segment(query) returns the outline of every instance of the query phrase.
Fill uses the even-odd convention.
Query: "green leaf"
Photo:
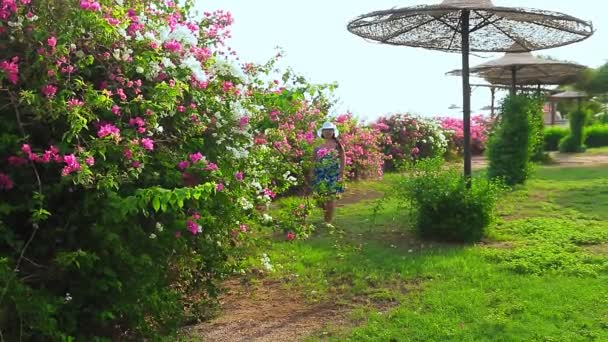
[[[153,203],[153,208],[157,213],[160,208],[161,204],[160,202],[160,198],[158,196],[154,196],[152,205]]]

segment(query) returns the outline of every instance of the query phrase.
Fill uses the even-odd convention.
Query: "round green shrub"
[[[569,129],[564,127],[550,127],[544,130],[544,147],[545,151],[555,151],[559,150],[559,142],[569,134]]]
[[[437,241],[460,242],[475,242],[480,240],[484,235],[485,230],[492,221],[496,201],[502,188],[501,184],[483,177],[475,177],[470,180],[472,184],[470,188],[467,187],[467,181],[462,175],[459,168],[447,167],[441,159],[430,159],[417,162],[403,178],[396,189],[403,200],[410,202],[413,209],[416,233],[422,238]]]
[[[591,148],[608,146],[608,125],[604,125],[596,124],[598,125],[589,126],[585,128],[585,145]]]
[[[588,116],[588,112],[584,110],[580,109],[569,114],[570,130],[570,134],[561,140],[559,147],[560,152],[565,153],[575,153],[584,152],[586,148],[584,145],[585,138],[584,135],[584,128],[586,120]]]

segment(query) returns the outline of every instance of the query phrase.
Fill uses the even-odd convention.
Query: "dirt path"
[[[562,153],[549,153],[555,162],[546,166],[552,167],[590,167],[602,165],[608,165],[608,154],[598,154],[594,155],[588,154],[563,154]],[[472,165],[473,169],[480,169],[487,166],[488,162],[485,156],[476,156],[472,158]]]
[[[348,189],[344,194],[341,199],[337,201],[337,206],[342,207],[346,205],[353,204],[363,201],[368,200],[372,200],[377,199],[383,196],[383,193],[379,191],[370,189],[366,190],[356,190],[348,191]]]
[[[221,299],[222,312],[219,317],[209,322],[187,328],[185,333],[193,338],[213,342],[264,342],[297,341],[323,329],[327,324],[338,325],[345,322],[346,308],[331,303],[319,304],[310,304],[297,294],[286,291],[281,283],[276,281],[265,280],[256,286],[247,286],[240,284],[237,279],[226,284],[230,291]]]
[[[331,301],[316,304],[306,301],[300,294],[287,291],[283,283],[266,279],[255,285],[247,285],[242,283],[236,278],[224,284],[228,290],[220,299],[221,312],[220,316],[208,322],[185,328],[184,334],[196,340],[215,342],[266,342],[299,341],[315,334],[323,333],[326,327],[347,326],[351,323],[347,317],[352,307],[343,304],[339,305]],[[346,192],[337,203],[339,207],[381,197],[383,193],[376,190],[367,190],[354,189]],[[386,303],[382,303],[383,309],[387,309]],[[366,303],[375,306],[379,303]]]

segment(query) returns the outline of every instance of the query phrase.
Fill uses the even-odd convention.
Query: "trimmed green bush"
[[[531,107],[530,115],[531,127],[532,131],[531,133],[532,145],[532,149],[531,160],[535,162],[539,162],[546,161],[548,157],[545,152],[544,145],[544,114],[541,99],[537,97],[535,99],[535,103]]]
[[[584,152],[586,148],[583,143],[585,142],[584,131],[585,122],[588,116],[588,112],[584,110],[577,110],[569,114],[570,122],[570,133],[567,137],[563,138],[560,142],[559,148],[560,152],[567,153],[573,153]]]
[[[523,184],[529,176],[530,168],[530,161],[536,142],[536,131],[533,117],[539,101],[529,96],[520,95],[507,97],[503,100],[500,121],[491,134],[488,145],[488,157],[489,161],[488,174],[489,178],[498,178],[503,179],[506,184],[510,185]]]
[[[559,142],[569,134],[569,129],[564,127],[550,127],[544,130],[544,147],[545,151],[555,151],[559,150]]]
[[[608,146],[608,125],[594,125],[585,128],[585,145],[588,147],[601,147]]]
[[[459,168],[447,167],[443,164],[443,160],[438,158],[420,161],[410,168],[400,181],[394,193],[405,202],[410,204],[413,210],[416,233],[422,238],[437,241],[464,242],[472,242],[479,241],[484,235],[485,230],[492,221],[496,201],[502,187],[496,182],[480,177],[473,177],[471,189],[466,186],[467,181],[462,175]]]

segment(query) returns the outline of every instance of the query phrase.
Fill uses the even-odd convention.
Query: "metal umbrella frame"
[[[494,6],[491,0],[445,0],[440,4],[405,7],[373,12],[362,15],[349,22],[347,26],[348,31],[365,39],[391,45],[400,45],[452,52],[460,52],[462,56],[462,66],[464,153],[464,177],[471,178],[470,116],[469,55],[470,51],[483,52],[508,52],[515,42],[521,49],[512,52],[539,50],[561,46],[584,40],[594,33],[591,23],[562,13],[532,9],[502,7]]]

